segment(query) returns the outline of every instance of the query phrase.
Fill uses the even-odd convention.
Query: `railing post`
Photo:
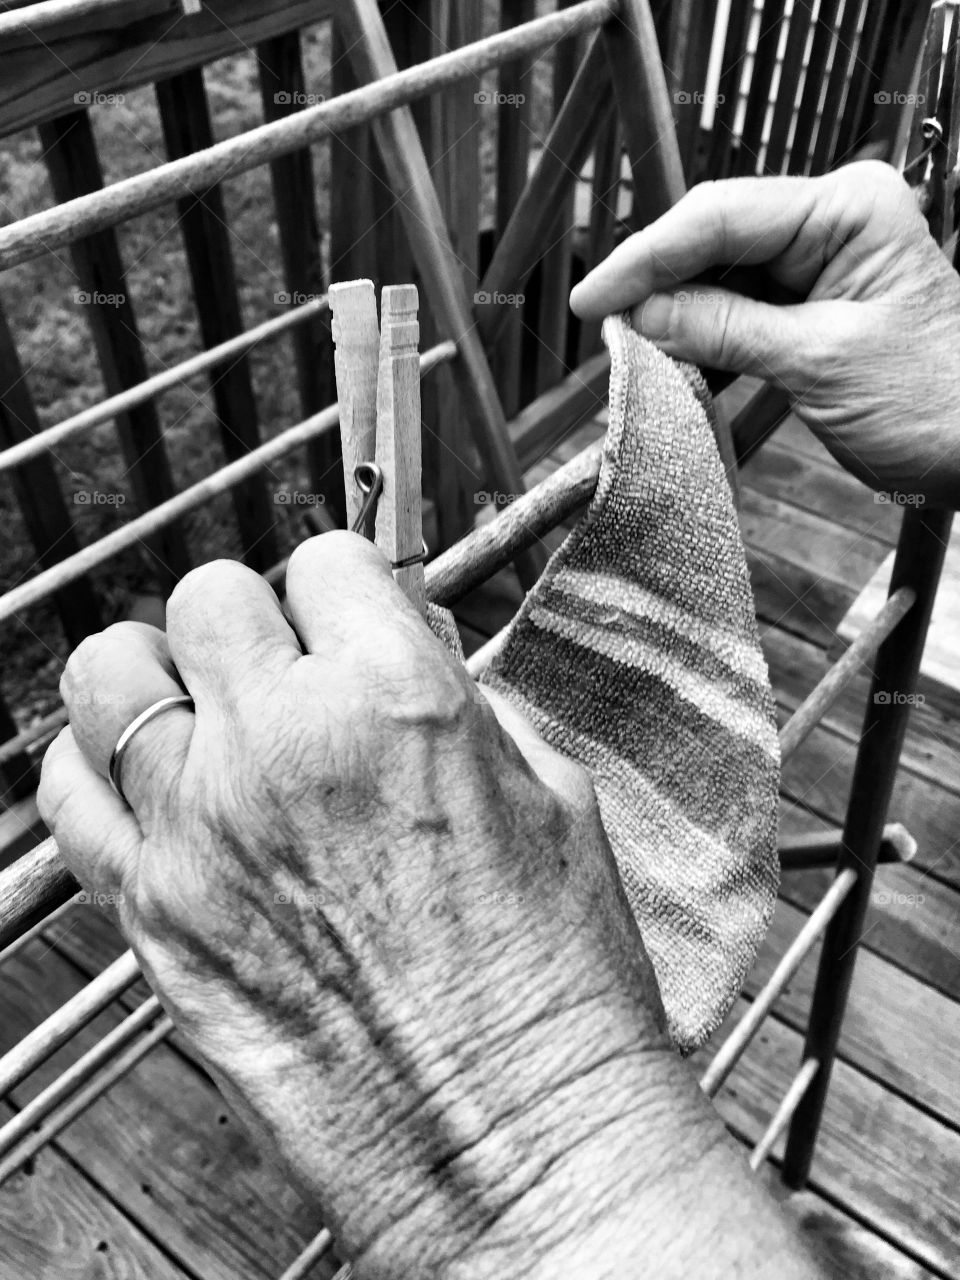
[[[783,1181],[796,1190],[804,1186],[808,1178],[849,993],[892,791],[952,521],[952,511],[906,510],[890,583],[890,593],[911,585],[918,595],[914,605],[879,650],[855,766],[837,873],[851,867],[858,874],[857,882],[828,928],[821,953],[802,1060],[815,1058],[820,1065],[791,1122],[782,1172]]]

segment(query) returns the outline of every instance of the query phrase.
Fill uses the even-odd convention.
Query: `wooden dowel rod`
[[[838,910],[856,881],[856,872],[847,868],[835,880],[779,962],[772,975],[712,1061],[700,1081],[700,1087],[709,1098],[713,1097],[733,1070],[775,1002]]]
[[[108,15],[118,21],[129,20],[127,14],[135,15],[138,20],[167,12],[172,15],[183,6],[176,0],[137,0],[136,5],[123,4],[123,0],[38,0],[38,2],[0,13],[0,40],[7,42],[15,38],[30,37],[36,42],[38,33],[65,22],[100,17],[102,21]]]
[[[0,1097],[4,1097],[15,1086],[48,1058],[77,1031],[93,1019],[137,979],[140,973],[138,962],[131,951],[126,951],[0,1059]]]
[[[875,656],[881,644],[899,623],[915,603],[916,593],[911,587],[902,587],[889,597],[883,607],[796,710],[779,734],[781,760],[785,762],[819,723],[841,695],[846,686],[859,674],[861,667]]]
[[[339,420],[338,406],[334,404],[282,433],[241,458],[227,465],[168,500],[0,597],[0,621],[8,619],[127,548],[139,544],[143,539],[236,485],[256,471],[323,433],[336,428]],[[448,340],[431,348],[420,359],[421,376],[440,363],[451,360],[456,354],[456,344]]]
[[[595,489],[601,461],[601,445],[595,445],[582,452],[510,506],[490,524],[477,529],[427,566],[425,577],[426,598],[440,604],[453,603],[514,559],[519,549],[526,548],[589,501]],[[79,886],[65,867],[52,837],[0,873],[0,945],[6,945],[77,891]]]
[[[17,756],[27,748],[57,733],[67,722],[68,717],[64,708],[59,706],[55,711],[44,717],[36,724],[8,739],[0,745],[0,765]]]
[[[109,420],[232,357],[243,353],[262,341],[276,336],[308,320],[327,309],[326,297],[293,308],[287,313],[266,321],[238,335],[185,360],[40,432],[0,453],[0,471],[7,470],[46,452],[65,439]]]
[[[0,952],[0,965],[11,959],[22,950],[45,930],[66,914],[78,904],[73,896],[35,924],[12,943]]]
[[[0,1162],[0,1186],[4,1183],[10,1176],[97,1100],[173,1030],[173,1023],[165,1014],[141,1039],[130,1046],[96,1077],[72,1096],[61,1109],[54,1114],[7,1157]]]
[[[61,859],[55,840],[51,837],[43,841],[34,849],[0,872],[0,946],[6,947],[77,893],[80,887]]]
[[[324,1228],[314,1238],[282,1274],[278,1280],[302,1280],[309,1273],[312,1268],[329,1250],[333,1243],[333,1238],[330,1232]]]
[[[751,1153],[749,1163],[752,1170],[757,1171],[766,1159],[779,1137],[790,1122],[801,1100],[810,1086],[819,1068],[818,1060],[811,1058],[805,1060],[781,1101],[769,1125]]]
[[[73,1063],[49,1085],[28,1102],[11,1120],[0,1128],[0,1154],[6,1153],[52,1112],[63,1101],[89,1080],[91,1076],[162,1012],[162,1007],[156,997],[151,996],[104,1037]]]
[[[601,446],[597,444],[581,452],[538,485],[507,506],[495,520],[475,530],[434,560],[426,569],[426,592],[428,600],[448,606],[460,599],[493,574],[510,563],[519,551],[539,541],[540,537],[587,503],[595,491],[601,460]]]
[[[0,229],[0,270],[7,269],[191,193],[199,194],[209,187],[341,131],[374,119],[435,91],[565,38],[600,26],[618,12],[619,0],[585,0],[578,4],[483,39],[271,123],[253,129],[208,148],[115,183],[102,190],[39,212]]]
[[[781,842],[779,849],[781,871],[803,870],[818,867],[835,866],[843,848],[842,831],[838,830],[834,833],[823,835],[815,833],[798,836]],[[889,823],[884,827],[877,863],[904,863],[912,861],[917,851],[917,843],[901,823]]]
[[[469,674],[477,679],[483,674],[501,650],[506,642],[509,631],[509,624],[488,640],[467,659],[465,665]]]

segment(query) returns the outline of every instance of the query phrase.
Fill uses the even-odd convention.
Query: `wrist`
[[[536,1035],[518,1037],[487,1055],[483,1081],[470,1063],[447,1088],[420,1104],[411,1120],[425,1141],[408,1199],[398,1198],[390,1226],[380,1231],[357,1258],[357,1276],[408,1276],[412,1270],[452,1277],[527,1277],[531,1280],[575,1273],[568,1263],[574,1255],[585,1262],[610,1248],[611,1223],[636,1224],[638,1212],[654,1224],[664,1211],[663,1188],[673,1188],[708,1151],[719,1135],[683,1064],[662,1036],[653,1046],[621,1032],[627,1025],[609,996],[575,1003],[539,1024]]]

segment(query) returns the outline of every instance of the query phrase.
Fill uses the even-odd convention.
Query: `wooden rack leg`
[[[626,145],[634,180],[634,211],[638,226],[647,225],[679,200],[687,189],[668,88],[664,73],[656,30],[647,0],[622,0],[618,17],[603,29]]]
[[[816,1059],[820,1065],[791,1122],[782,1172],[783,1180],[794,1189],[802,1189],[808,1178],[874,878],[874,872],[910,709],[906,698],[916,686],[925,640],[950,531],[952,512],[906,511],[890,584],[890,594],[907,585],[917,592],[917,602],[879,650],[851,788],[838,875],[850,868],[857,872],[857,882],[825,933],[803,1054],[804,1059]]]
[[[399,207],[436,323],[458,344],[459,357],[451,367],[469,420],[490,472],[490,478],[503,492],[524,493],[522,474],[506,428],[503,410],[473,320],[464,284],[451,246],[423,147],[409,107],[402,107],[374,120],[374,132],[393,191],[400,193]],[[340,14],[351,60],[362,84],[398,72],[376,0],[350,0]],[[516,567],[524,589],[531,587],[543,570],[546,555],[535,545],[517,556]]]

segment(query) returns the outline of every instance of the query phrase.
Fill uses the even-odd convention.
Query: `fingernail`
[[[665,293],[652,293],[640,309],[637,323],[638,331],[650,340],[661,340],[668,337],[675,303],[673,296]]]

